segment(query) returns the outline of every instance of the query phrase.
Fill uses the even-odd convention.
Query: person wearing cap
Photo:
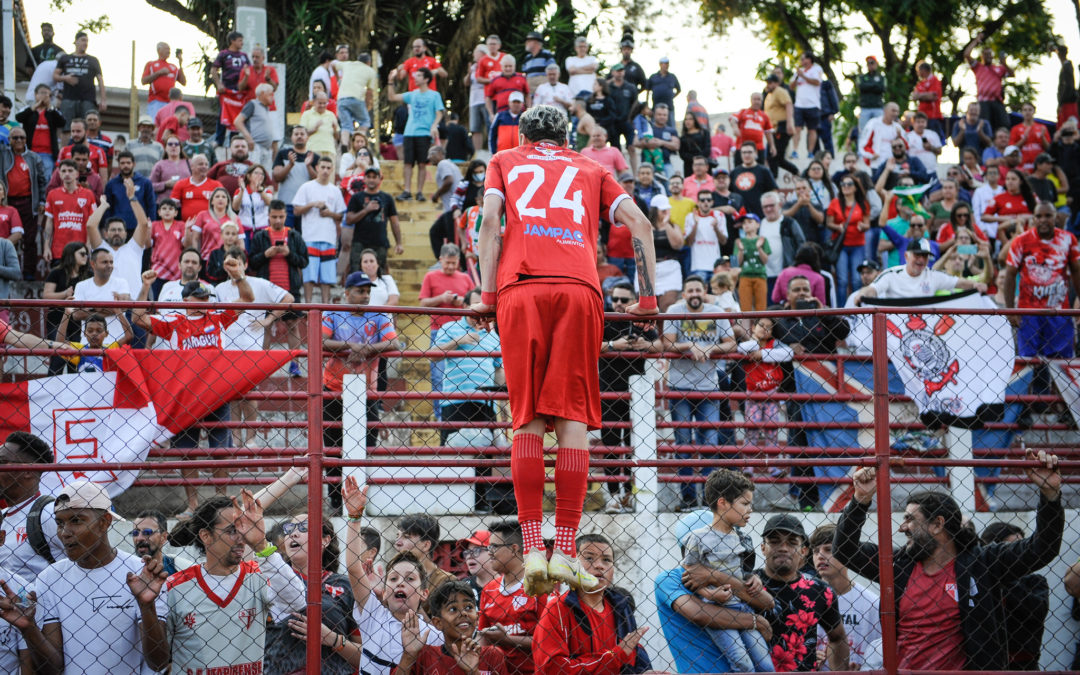
[[[951,495],[937,491],[922,491],[909,494],[899,531],[907,541],[892,552],[892,575],[895,591],[896,624],[899,668],[922,671],[949,670],[1001,670],[1008,667],[1010,641],[1007,636],[1002,600],[1008,588],[1021,578],[1058,560],[1067,518],[1061,498],[1062,478],[1057,455],[1027,450],[1025,474],[1038,495],[1035,507],[1035,529],[1029,537],[1008,543],[980,544],[974,528],[965,525],[963,511]],[[876,493],[879,479],[874,468],[864,467],[854,473],[852,498],[840,516],[831,554],[843,565],[872,582],[880,582],[882,572],[878,544],[862,541],[862,530]]]
[[[492,155],[498,152],[514,148],[519,145],[519,136],[518,131],[519,119],[525,107],[526,96],[519,91],[514,91],[509,94],[508,101],[508,108],[495,114],[488,134],[489,144],[489,149]],[[504,65],[510,57],[508,56],[504,61]],[[498,78],[491,83],[495,84]]]
[[[589,42],[585,36],[577,36],[574,41],[574,56],[567,56],[563,64],[568,75],[568,85],[573,92],[586,91],[592,93],[593,85],[597,78],[597,71],[599,63],[595,56],[589,54]]]
[[[1052,156],[1046,152],[1041,152],[1036,157],[1033,163],[1033,169],[1027,179],[1037,200],[1056,205],[1059,195],[1068,192],[1069,186],[1068,178],[1056,165]]]
[[[1020,148],[1022,161],[1022,170],[1029,175],[1034,169],[1035,158],[1041,153],[1047,152],[1050,148],[1051,140],[1050,135],[1045,125],[1035,120],[1035,108],[1033,103],[1026,101],[1021,105],[1022,121],[1011,128],[1009,139],[1009,144]]]
[[[681,92],[681,86],[677,77],[669,71],[670,61],[667,56],[662,56],[659,61],[659,70],[648,77],[644,87],[647,92],[646,100],[651,102],[654,112],[658,105],[666,105],[669,111],[674,111],[674,101]]]
[[[385,314],[366,311],[374,282],[361,271],[351,273],[345,278],[343,304],[347,310],[325,312],[322,323],[322,347],[330,356],[323,370],[323,387],[325,391],[340,393],[343,389],[343,379],[346,374],[363,375],[370,391],[377,387],[378,354],[395,347],[397,336],[393,323]],[[328,397],[323,399],[323,420],[339,422],[343,419],[343,403],[340,397]],[[323,429],[323,442],[325,447],[341,447],[345,439],[343,429],[327,427]],[[328,491],[330,506],[335,513],[340,513],[342,501],[340,484],[332,484]],[[366,418],[368,422],[377,422],[380,418],[380,401],[369,397],[366,404]],[[378,430],[368,427],[365,440],[367,447],[373,447],[378,439]]]
[[[385,268],[388,250],[390,245],[387,230],[388,223],[393,233],[396,244],[395,255],[404,254],[401,229],[395,201],[392,196],[380,190],[383,178],[380,170],[373,166],[364,171],[364,190],[356,193],[350,198],[342,228],[342,251],[339,260],[339,276],[343,276],[348,271],[355,271],[359,265],[359,252],[369,248],[375,250],[380,266]],[[341,264],[344,259],[349,261],[345,267]]]
[[[165,625],[166,607],[158,599],[166,577],[161,561],[116,550],[108,539],[111,523],[125,520],[114,512],[112,502],[104,486],[82,478],[67,485],[57,496],[54,505],[55,522],[68,558],[49,565],[36,579],[36,591],[27,596],[7,583],[0,584],[0,616],[19,629],[31,653],[38,672],[58,673],[74,669],[89,672],[140,674],[159,670],[168,664],[170,648]],[[32,609],[26,610],[27,599]]]
[[[546,68],[551,65],[557,65],[554,54],[548,50],[544,48],[544,40],[542,34],[534,30],[529,32],[525,37],[525,53],[521,61],[521,69],[528,82],[529,91],[535,92],[537,87],[545,81]]]
[[[767,615],[774,629],[771,642],[773,661],[777,671],[813,671],[826,664],[831,671],[849,670],[849,648],[847,636],[834,593],[824,581],[801,570],[809,554],[808,539],[799,516],[792,514],[778,514],[769,518],[762,531],[762,550],[765,564],[755,572],[775,601],[775,609]],[[819,626],[829,640],[824,664],[818,664],[817,636]]]
[[[573,104],[574,94],[568,85],[559,81],[560,69],[556,63],[550,63],[545,68],[545,76],[546,80],[532,88],[534,105],[552,105],[560,108],[568,112]]]
[[[106,91],[101,67],[97,58],[87,54],[88,34],[81,30],[75,34],[75,52],[68,54],[61,54],[57,59],[57,64],[53,74],[53,81],[64,84],[60,109],[65,119],[69,122],[77,118],[82,118],[91,110],[107,111]],[[99,88],[100,100],[95,97],[95,80]]]
[[[496,579],[497,572],[494,568],[494,561],[490,551],[491,532],[487,530],[477,530],[464,540],[465,547],[462,553],[462,558],[469,575],[465,580],[472,588],[478,604],[483,589],[490,583]]]
[[[527,104],[530,98],[529,91],[529,86],[524,76],[516,71],[516,59],[510,55],[504,55],[501,61],[499,74],[493,77],[485,87],[485,96],[489,114],[493,120],[498,113],[508,109],[510,97],[514,92],[522,95],[522,102]]]
[[[639,93],[644,90],[645,83],[647,78],[643,68],[632,57],[635,44],[631,33],[624,33],[619,43],[620,55],[620,59],[619,63],[623,66],[626,81],[634,85]]]
[[[34,63],[39,64],[51,60],[55,60],[65,53],[63,49],[56,44],[53,40],[55,34],[53,25],[47,21],[40,24],[42,40],[38,45],[32,47],[30,50]],[[27,64],[27,75],[33,74],[32,64]]]
[[[531,675],[535,670],[532,648],[532,634],[548,601],[548,595],[530,596],[524,593],[522,581],[524,573],[523,556],[523,539],[520,525],[515,520],[501,520],[490,524],[487,547],[491,558],[491,566],[497,575],[482,588],[477,607],[479,618],[477,625],[483,642],[500,648],[506,657],[507,675]]]
[[[963,290],[975,289],[984,294],[987,288],[986,284],[958,278],[929,268],[929,261],[932,251],[931,241],[927,239],[911,239],[908,244],[905,254],[905,264],[892,267],[881,273],[873,283],[855,291],[853,305],[860,306],[864,298],[913,298],[931,296],[942,290],[950,290],[956,288]]]
[[[856,82],[856,88],[858,93],[860,110],[858,127],[860,132],[871,119],[882,116],[884,107],[884,95],[886,91],[886,80],[884,75],[881,71],[876,56],[868,55],[865,60],[866,66],[866,71],[858,75]]]
[[[994,144],[993,137],[995,133],[994,129],[1003,127],[992,127],[989,121],[980,118],[979,102],[970,102],[964,116],[955,122],[951,136],[954,146],[960,149],[967,147],[975,148],[982,154],[986,148]],[[1006,129],[1010,128],[1002,125]]]
[[[214,146],[212,139],[204,136],[204,127],[201,119],[196,116],[192,116],[187,123],[188,138],[183,144],[184,155],[189,158],[197,154],[202,154],[210,157],[213,152]]]
[[[151,117],[147,115],[141,115],[138,121],[137,130],[137,137],[128,141],[126,148],[135,155],[135,168],[142,176],[149,176],[154,166],[164,155],[164,147],[155,138],[155,126]]]

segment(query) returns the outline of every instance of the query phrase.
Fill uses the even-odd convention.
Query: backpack
[[[51,564],[56,562],[44,534],[41,519],[44,508],[54,501],[53,497],[46,495],[40,497],[33,502],[27,515],[27,532],[28,540],[34,552]]]

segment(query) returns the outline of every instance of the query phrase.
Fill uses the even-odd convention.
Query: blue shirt
[[[681,91],[681,86],[676,76],[669,72],[665,75],[658,71],[650,76],[646,82],[645,88],[652,92],[653,109],[658,104],[664,103],[668,106],[669,115],[673,118],[674,114],[673,100]]]
[[[517,62],[521,65],[521,71],[526,77],[535,76],[545,76],[547,65],[557,63],[553,53],[543,48],[534,56],[528,52]]]
[[[373,312],[365,312],[361,314],[354,314],[350,311],[332,311],[325,314],[323,320],[323,335],[332,339],[361,344],[373,344],[396,337],[396,332],[391,321],[385,314]]]
[[[502,359],[497,357],[483,356],[481,357],[458,357],[444,359],[443,382],[442,390],[448,392],[475,392],[481,387],[494,385],[494,369],[502,367]],[[454,348],[454,351],[479,352],[499,351],[500,343],[498,336],[493,332],[479,330],[470,326],[464,316],[458,320],[444,325],[438,330],[438,346],[469,334],[478,334],[482,337],[477,344],[464,344]],[[446,405],[461,402],[448,399],[441,404]]]
[[[122,176],[118,174],[107,182],[102,192],[107,198],[110,206],[106,212],[103,222],[115,217],[123,220],[128,231],[136,229],[137,223],[135,215],[128,199]],[[151,181],[134,171],[132,177],[135,187],[135,198],[139,201],[149,222],[156,219],[156,196]]]
[[[431,127],[435,123],[437,111],[445,109],[441,95],[437,91],[429,90],[425,92],[414,90],[403,94],[403,101],[409,105],[409,114],[403,134],[405,136],[429,136],[431,132]]]
[[[655,578],[655,598],[660,619],[660,624],[679,673],[722,673],[729,672],[730,666],[719,649],[712,640],[706,629],[690,621],[673,609],[673,602],[683,596],[692,594],[682,583],[681,578],[684,570],[681,566],[672,570],[662,572]]]

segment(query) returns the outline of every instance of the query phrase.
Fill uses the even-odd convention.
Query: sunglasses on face
[[[298,523],[285,523],[282,527],[282,533],[286,536],[290,535],[292,532],[297,531],[301,533],[308,533],[308,521],[305,520]]]
[[[133,529],[130,534],[131,538],[136,538],[140,536],[149,538],[162,530],[157,529],[147,528],[142,529]]]
[[[627,304],[633,301],[631,298],[617,297],[612,296],[611,300],[612,304]]]
[[[179,143],[175,142],[167,142],[166,145],[168,147],[179,147],[180,145]]]
[[[845,181],[841,183],[841,187],[853,187],[855,186],[854,182],[849,181]]]

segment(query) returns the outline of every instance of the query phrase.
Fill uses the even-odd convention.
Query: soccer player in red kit
[[[642,298],[626,311],[642,315],[656,313],[654,255],[650,222],[604,167],[567,148],[567,120],[562,110],[543,104],[525,111],[519,121],[519,147],[496,153],[488,166],[479,248],[482,288],[481,301],[471,308],[497,319],[514,430],[510,464],[524,542],[524,587],[531,596],[548,592],[556,580],[589,591],[599,582],[581,566],[576,557],[575,539],[586,493],[589,462],[587,431],[600,427],[600,398],[597,366],[603,329],[603,302],[596,267],[599,216],[602,212],[607,221],[624,223],[630,228]],[[541,534],[543,488],[545,480],[543,434],[553,427],[558,444],[554,481],[556,486],[555,549],[548,562]],[[505,234],[500,235],[500,224],[505,213]]]

